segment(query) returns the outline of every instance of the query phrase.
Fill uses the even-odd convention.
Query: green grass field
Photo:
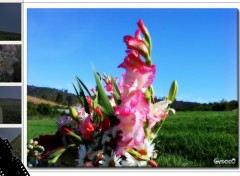
[[[42,120],[28,120],[27,123],[27,136],[28,142],[30,139],[37,138],[41,135],[51,135],[56,133],[57,127],[56,125],[57,119],[46,119]]]
[[[167,118],[162,127],[156,140],[156,144],[155,148],[158,152],[158,156],[157,160],[159,167],[231,167],[238,167],[238,111],[220,112],[206,112],[179,112],[174,116]],[[56,131],[56,118],[51,120],[28,120],[28,140],[46,134],[54,134]],[[229,160],[235,157],[236,161],[236,164],[214,164],[214,158],[221,160]]]

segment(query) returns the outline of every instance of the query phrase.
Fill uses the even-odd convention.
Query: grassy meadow
[[[27,123],[27,136],[28,142],[30,139],[37,138],[41,135],[51,135],[56,133],[57,127],[56,125],[57,119],[44,119],[40,120],[28,120]]]
[[[220,112],[208,111],[194,111],[190,112],[179,112],[174,116],[167,118],[163,125],[155,142],[155,148],[158,152],[157,160],[159,167],[210,167],[238,167],[238,111],[224,111]],[[39,135],[50,134],[54,134],[56,131],[56,119],[47,119],[43,120],[28,120],[27,134],[28,140],[38,137]],[[221,160],[229,160],[235,157],[236,163],[234,164],[214,164],[214,158]]]

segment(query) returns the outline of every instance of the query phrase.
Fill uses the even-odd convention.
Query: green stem
[[[157,137],[158,133],[162,127],[163,124],[165,120],[165,117],[160,123],[160,125],[155,134],[156,134]]]

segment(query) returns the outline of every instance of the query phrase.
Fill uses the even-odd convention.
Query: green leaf
[[[79,93],[82,104],[83,105],[86,112],[86,113],[90,114],[90,111],[89,106],[87,102],[85,94],[81,86],[81,84],[79,80],[77,79],[78,86],[79,90]]]
[[[120,92],[117,85],[115,80],[114,80],[113,76],[111,76],[111,80],[114,88],[119,96],[120,96]]]
[[[48,164],[50,165],[54,165],[60,157],[65,151],[67,149],[64,148],[62,148],[53,153],[48,157]]]
[[[120,92],[116,83],[116,82],[112,76],[111,75],[111,79],[114,90],[113,96],[115,101],[117,105],[120,105],[121,104],[120,93]]]
[[[112,124],[116,124],[118,119],[115,117],[113,107],[112,107],[108,97],[105,92],[100,80],[96,71],[94,69],[93,72],[94,70],[94,75],[97,86],[98,96],[98,104],[99,104],[102,111],[105,115],[109,117],[112,123]]]
[[[74,147],[70,148],[62,154],[60,158],[58,159],[61,160],[61,163],[60,168],[61,166],[66,167],[76,167],[76,156],[78,153],[77,147]]]
[[[109,114],[113,114],[113,109],[111,105],[108,97],[105,92],[103,87],[98,77],[96,72],[94,70],[94,75],[97,86],[98,96],[98,103],[104,107],[105,107]]]
[[[76,148],[76,145],[74,144],[72,144],[70,145],[65,148],[63,147],[54,152],[50,155],[48,157],[48,164],[50,165],[54,165],[63,154],[70,149]]]
[[[83,104],[77,89],[76,88],[74,84],[73,85],[73,86],[77,95],[77,97],[78,97],[81,104]]]
[[[83,82],[77,77],[76,78],[80,83],[86,91],[90,97],[92,97],[90,92]]]
[[[93,120],[92,121],[94,125],[97,125],[99,121],[99,119],[97,115],[96,114],[95,112],[93,115]]]
[[[100,108],[103,114],[105,114],[112,122],[113,120],[113,124],[118,124],[120,122],[114,114],[108,114],[108,111],[102,106],[98,104],[98,105]]]

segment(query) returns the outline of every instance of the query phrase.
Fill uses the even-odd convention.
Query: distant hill
[[[40,99],[49,101],[55,103],[59,105],[67,106],[69,102],[71,106],[72,105],[79,104],[79,102],[78,98],[75,94],[69,93],[68,92],[66,89],[61,90],[53,88],[44,87],[40,87],[29,85],[27,87],[27,95],[30,96],[31,96],[30,99],[30,102],[32,98],[31,97],[36,97]]]
[[[59,105],[67,106],[68,104],[67,98],[68,99],[72,100],[70,105],[75,105],[79,104],[79,102],[78,98],[75,94],[69,93],[65,90],[60,90],[53,88],[32,86],[28,85],[27,88],[28,101],[32,102],[33,103],[35,97],[39,99],[35,101],[44,102],[45,100],[52,102],[50,103],[55,103]],[[179,100],[176,100],[171,106],[171,108],[173,108],[178,111],[192,111],[196,110],[203,111],[207,111],[214,110],[212,111],[231,110],[238,109],[238,101],[234,100],[228,102],[226,101],[222,101],[210,103],[205,103],[191,102]],[[155,97],[155,102],[159,101],[163,98],[159,98]],[[49,102],[48,103],[45,104],[49,104]]]
[[[21,39],[21,34],[12,32],[0,31],[0,41],[8,40],[9,42],[9,40],[12,41],[20,41]]]
[[[202,103],[196,102],[191,102],[187,101],[177,100],[172,103],[170,107],[176,110],[177,111],[220,111],[233,110],[237,110],[238,108],[238,102],[237,100],[225,101],[223,98],[221,101],[217,102]],[[156,97],[154,98],[155,102],[161,101],[165,98],[163,97]]]
[[[195,102],[179,101],[177,100],[178,101],[174,101],[174,102],[171,106],[171,108],[173,108],[177,110],[192,109],[195,107],[199,106],[200,104],[201,106],[201,103]]]
[[[43,103],[44,104],[48,104],[52,106],[62,106],[64,105],[60,105],[54,102],[46,100],[41,98],[30,96],[28,94],[27,98],[27,102],[30,102],[34,104],[39,104]]]

